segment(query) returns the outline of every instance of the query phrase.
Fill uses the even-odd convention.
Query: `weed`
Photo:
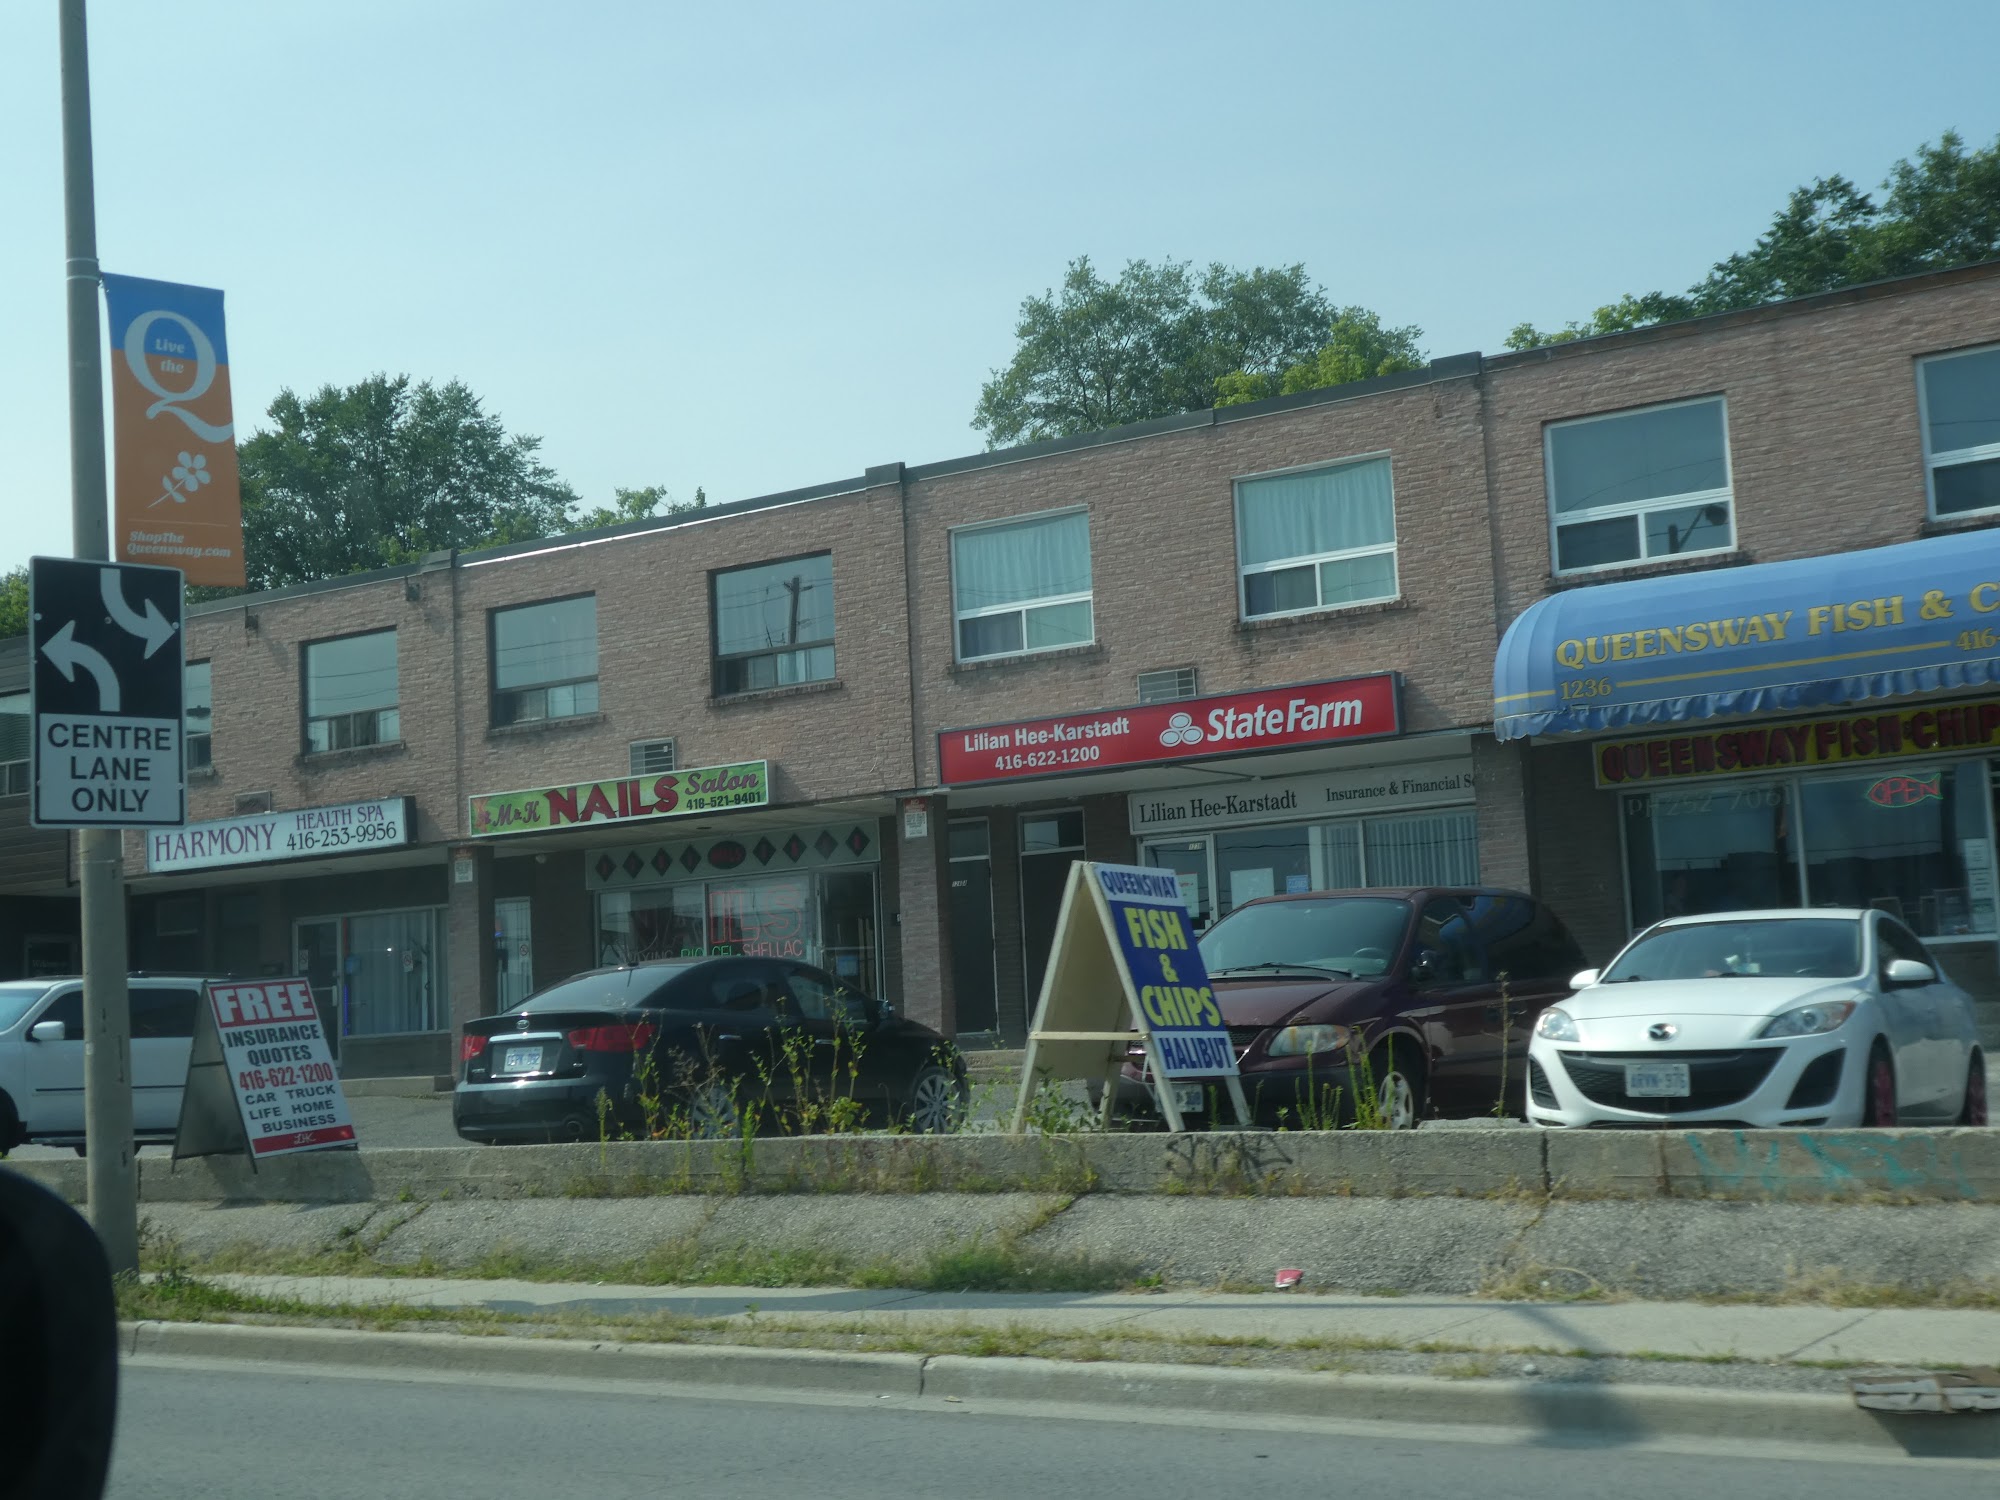
[[[1551,1266],[1536,1262],[1528,1262],[1518,1266],[1490,1271],[1478,1287],[1478,1295],[1499,1300],[1534,1301],[1593,1301],[1614,1300],[1614,1294],[1594,1278],[1575,1268]]]
[[[1487,1378],[1493,1375],[1497,1367],[1495,1360],[1490,1357],[1472,1357],[1459,1360],[1441,1362],[1433,1366],[1430,1373],[1439,1378],[1454,1380],[1466,1380]]]

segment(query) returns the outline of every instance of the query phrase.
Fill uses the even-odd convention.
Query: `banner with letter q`
[[[221,291],[108,274],[102,276],[109,316],[115,455],[113,550],[116,559],[180,568],[191,585],[244,585],[241,503]]]

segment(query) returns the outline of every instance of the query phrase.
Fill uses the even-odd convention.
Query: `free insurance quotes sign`
[[[210,983],[206,988],[208,1005],[198,1019],[174,1152],[176,1159],[244,1150],[253,1162],[303,1151],[355,1146],[356,1134],[308,981],[298,978]]]

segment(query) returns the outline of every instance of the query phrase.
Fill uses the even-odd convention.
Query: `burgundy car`
[[[1259,1125],[1321,1129],[1355,1122],[1358,1100],[1367,1100],[1391,1128],[1411,1128],[1425,1116],[1463,1117],[1522,1112],[1528,1041],[1540,1010],[1571,993],[1570,978],[1589,965],[1567,929],[1545,905],[1520,892],[1485,887],[1328,891],[1261,898],[1238,908],[1204,933],[1198,942],[1218,1001],[1235,1043],[1243,1085]],[[1235,1121],[1226,1091],[1215,1085],[1177,1084],[1182,1112],[1219,1128]],[[1126,1065],[1118,1111],[1133,1118],[1159,1114],[1141,1055]]]

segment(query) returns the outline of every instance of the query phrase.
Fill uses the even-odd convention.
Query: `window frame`
[[[489,726],[495,728],[586,718],[601,711],[601,654],[598,671],[587,677],[564,678],[506,688],[498,685],[498,617],[505,614],[568,603],[587,598],[592,600],[593,655],[601,652],[595,590],[587,590],[565,595],[490,608],[487,612],[487,649]],[[579,686],[585,682],[600,686],[600,698],[591,709],[556,715],[547,712],[547,695],[551,689]],[[518,714],[508,718],[501,718],[499,708],[502,697],[518,697],[536,693],[542,694],[543,713],[536,716]]]
[[[402,743],[400,717],[401,677],[400,641],[397,626],[389,625],[302,642],[300,646],[300,724],[301,752],[306,755],[334,754]],[[313,715],[311,655],[314,648],[377,635],[388,635],[395,646],[396,670],[396,702],[388,707],[354,710],[340,714]],[[311,729],[315,722],[353,721],[371,713],[375,719],[375,738],[366,741],[344,745],[329,744],[325,749],[316,749],[312,743]],[[382,735],[382,718],[384,714],[396,715],[395,734],[387,736]]]
[[[2000,356],[2000,342],[1924,355],[1915,359],[1918,412],[1922,447],[1927,517],[1936,521],[1951,522],[1962,518],[2000,515],[2000,505],[1941,513],[1937,507],[1935,477],[1937,469],[2000,460],[2000,443],[1981,444],[1972,448],[1947,450],[1941,455],[1933,447],[1928,399],[1927,371],[1931,366],[1954,359],[1982,355]]]
[[[832,548],[823,548],[759,561],[713,569],[708,573],[711,694],[718,698],[732,698],[838,680],[839,666],[837,643],[839,614]],[[719,615],[721,582],[732,574],[825,558],[829,593],[834,595],[833,631],[827,637],[754,650],[723,653]],[[823,648],[834,654],[831,669],[823,676],[807,677],[798,682],[748,687],[724,687],[724,666],[793,654],[803,654]]]
[[[1542,434],[1545,500],[1551,577],[1574,577],[1666,563],[1681,559],[1727,553],[1737,548],[1733,457],[1727,392],[1714,392],[1544,422]],[[1719,489],[1696,490],[1644,500],[1591,507],[1568,513],[1559,511],[1554,469],[1554,439],[1557,431],[1600,422],[1615,421],[1677,408],[1714,403],[1720,408],[1724,485]],[[1650,512],[1722,504],[1728,513],[1722,539],[1715,545],[1648,556],[1644,518]],[[1637,522],[1638,555],[1609,562],[1569,567],[1560,564],[1559,528],[1585,522],[1619,519],[1629,516]]]
[[[1244,623],[1292,618],[1338,610],[1370,607],[1398,601],[1402,596],[1402,577],[1398,547],[1399,522],[1392,450],[1382,449],[1306,464],[1232,477],[1232,516],[1237,558],[1237,601],[1240,621]],[[1287,558],[1259,564],[1243,564],[1242,486],[1247,483],[1352,467],[1375,462],[1387,464],[1390,490],[1390,538],[1388,542]],[[1395,586],[1391,593],[1329,604],[1324,601],[1319,565],[1386,554],[1391,557]],[[1311,567],[1314,581],[1315,603],[1300,608],[1253,613],[1249,609],[1248,592],[1250,575],[1286,571]]]
[[[213,662],[211,658],[184,662],[183,671],[183,738],[185,766],[189,773],[213,770],[212,747],[213,721]],[[187,692],[187,675],[197,667],[208,668],[208,728],[197,733],[189,727],[186,707],[189,696]]]
[[[1095,570],[1092,556],[1092,588],[1083,592],[1046,596],[960,610],[957,599],[957,538],[962,534],[1000,529],[1078,513],[1085,517],[1086,552],[1091,552],[1088,504],[1075,504],[950,527],[947,532],[953,654],[954,663],[971,663],[1007,660],[1062,651],[1085,649],[1096,645],[1094,594]],[[1027,645],[1026,614],[1028,610],[1080,603],[1087,607],[1090,623],[1087,639],[1046,646]],[[962,651],[961,623],[968,620],[990,618],[1010,614],[1020,615],[1022,647],[1018,649],[967,656]]]
[[[26,796],[30,789],[30,768],[32,756],[33,719],[30,713],[21,716],[27,727],[27,739],[24,747],[30,752],[18,760],[0,761],[0,799]],[[25,688],[17,692],[0,693],[0,701],[19,697],[25,706],[32,707],[31,693]]]

